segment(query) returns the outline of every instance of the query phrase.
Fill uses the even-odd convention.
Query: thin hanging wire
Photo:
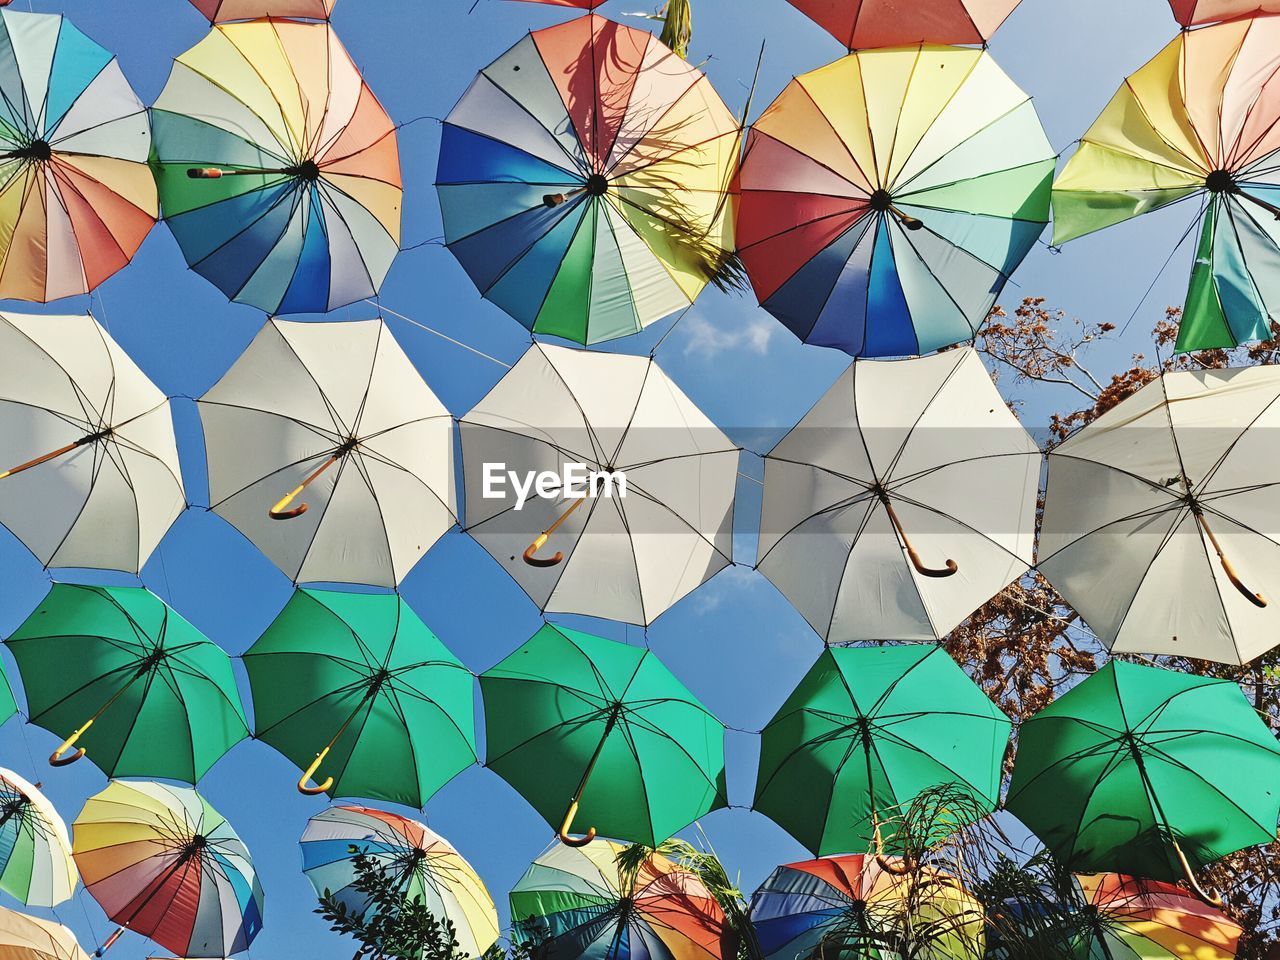
[[[371,298],[366,298],[363,302],[373,306],[381,312],[386,313],[482,358],[486,359],[506,369],[511,369],[512,365],[450,336],[404,314],[390,308]]]

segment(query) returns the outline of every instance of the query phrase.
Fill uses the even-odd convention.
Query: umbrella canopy
[[[207,444],[211,509],[236,527],[296,582],[348,582],[390,587],[398,584],[432,545],[456,523],[453,418],[419,374],[381,320],[317,323],[289,322],[270,320],[227,374],[197,401]]]
[[[91,316],[41,316],[4,313],[0,315],[0,501],[0,519],[45,566],[114,569],[137,574],[186,504],[169,401]]]
[[[854,363],[766,457],[763,508],[757,567],[777,586],[824,640],[940,639],[1031,565],[1041,458],[1038,446],[1005,405],[976,352],[967,349],[909,361]]]
[[[1280,3],[1275,0],[1170,0],[1175,17],[1182,26],[1192,26],[1239,18],[1280,13]]]
[[[650,34],[591,15],[531,34],[482,72],[445,122],[437,178],[447,244],[483,295],[533,331],[591,344],[630,334],[689,306],[730,258],[733,242],[731,202],[726,194],[736,168],[741,128],[704,76]]]
[[[720,960],[724,913],[700,878],[660,854],[654,852],[637,865],[626,861],[624,845],[600,840],[580,849],[553,843],[531,866],[509,894],[515,942],[529,945],[548,960]]]
[[[929,46],[863,51],[795,79],[751,128],[741,171],[737,235],[739,252],[761,304],[804,342],[839,348],[855,356],[885,357],[921,354],[974,338],[1011,274],[1034,245],[1048,220],[1050,187],[1056,160],[1031,102],[984,50]]]
[[[262,927],[264,897],[248,850],[228,822],[194,790],[157,783],[112,781],[105,790],[90,798],[74,824],[74,858],[89,892],[118,927],[98,953],[103,953],[128,930],[143,935],[185,958],[224,958],[247,949]]]
[[[780,824],[815,855],[898,848],[895,823],[906,806],[927,789],[953,783],[973,796],[973,807],[952,813],[976,819],[994,810],[999,800],[1003,760],[1012,724],[939,646],[903,646],[827,649],[764,730],[754,806]]]
[[[71,898],[77,883],[77,873],[72,857],[70,837],[64,822],[48,799],[34,786],[12,771],[0,767],[0,888],[28,906],[53,907]]]
[[[558,831],[562,841],[579,846],[600,834],[655,847],[696,819],[727,804],[723,726],[651,651],[548,624],[523,646],[479,677],[486,715],[487,766],[513,786]],[[582,840],[568,837],[580,808],[582,821],[593,824]]]
[[[543,611],[582,614],[646,625],[732,562],[732,522],[740,451],[650,358],[533,345],[501,382],[461,420],[467,508],[467,530],[507,571]]]
[[[156,186],[146,165],[152,141],[146,108],[137,98],[113,56],[61,16],[4,10],[0,12],[0,200],[0,298],[45,302],[90,291],[130,262],[158,216]]]
[[[18,709],[9,681],[2,664],[0,664],[0,726],[18,713]]]
[[[227,654],[153,594],[144,589],[54,584],[42,602],[6,643],[18,664],[26,693],[29,721],[67,738],[50,759],[57,767],[77,760],[86,753],[108,776],[157,777],[195,784],[232,747],[247,736],[245,715]]]
[[[472,676],[398,595],[297,590],[273,623],[243,656],[254,694],[256,735],[306,771],[298,785],[303,793],[387,800],[420,809],[439,788],[476,761]],[[315,787],[305,785],[323,767],[333,773]]]
[[[22,914],[0,906],[0,953],[9,960],[89,960],[89,955],[80,946],[72,932],[61,924]]]
[[[603,4],[607,0],[525,0],[525,2],[533,2],[557,6],[572,7],[582,9],[593,9]]]
[[[402,184],[395,128],[329,24],[266,19],[216,26],[206,38],[176,60],[171,77],[152,110],[156,174],[164,216],[191,267],[233,300],[276,314],[328,311],[376,295],[400,247]]]
[[[1270,317],[1280,315],[1280,220],[1280,164],[1280,95],[1268,81],[1280,68],[1280,19],[1260,17],[1183,33],[1127,81],[1086,134],[1054,186],[1054,242],[1058,244],[1186,199],[1202,211],[1199,239],[1176,349],[1183,351],[1231,347],[1247,341],[1270,338]]]
[[[984,44],[1018,5],[1021,0],[935,0],[925,3],[879,2],[875,0],[789,0],[791,4],[820,25],[851,51],[925,43],[938,44]]]
[[[1006,806],[1045,843],[1065,868],[1080,871],[1112,871],[1173,882],[1237,850],[1275,840],[1280,798],[1273,786],[1280,774],[1280,745],[1233,682],[1114,661],[1021,725],[1017,758]]]
[[[331,808],[312,818],[301,838],[303,869],[319,896],[332,893],[354,914],[364,914],[369,908],[369,898],[354,888],[353,849],[375,860],[385,876],[399,879],[404,897],[420,901],[437,919],[452,922],[461,951],[468,957],[481,958],[499,937],[499,922],[491,895],[473,868],[448,842],[419,822],[377,809],[344,806]]]
[[[327,20],[332,12],[337,0],[191,0],[194,6],[214,24],[238,20],[251,20],[265,17],[278,18]]]
[[[1236,664],[1249,662],[1275,645],[1280,624],[1280,547],[1274,541],[1275,446],[1269,435],[1272,422],[1280,422],[1280,369],[1258,368],[1166,373],[1050,452],[1047,494],[1039,548],[1039,569],[1113,651],[1189,656]]]

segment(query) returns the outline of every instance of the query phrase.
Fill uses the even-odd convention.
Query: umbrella
[[[1036,242],[1048,220],[1050,184],[1056,161],[1030,100],[982,49],[925,46],[858,53],[795,79],[751,128],[741,171],[737,233],[739,253],[761,304],[804,342],[838,348],[856,356],[918,355],[974,338],[1011,274]]]
[[[263,894],[247,848],[226,820],[192,789],[149,782],[112,781],[102,792],[90,798],[74,824],[74,857],[88,891],[119,927],[96,953],[100,957],[128,930],[147,937],[185,958],[224,958],[247,949],[262,927]]]
[[[452,418],[380,320],[327,323],[298,323],[270,320],[229,372],[198,401],[208,451],[210,508],[230,522],[296,582],[350,582],[389,587],[398,584],[428,549],[456,523]]]
[[[525,0],[525,2],[533,2],[556,6],[560,6],[571,7],[590,10],[603,4],[607,0]]]
[[[631,334],[689,305],[730,259],[733,244],[731,200],[726,196],[737,162],[741,128],[704,76],[648,33],[590,15],[531,34],[481,73],[444,123],[437,179],[447,244],[483,295],[533,331],[591,344]]]
[[[499,937],[498,917],[491,895],[473,868],[448,842],[421,823],[388,812],[364,807],[334,806],[311,819],[301,839],[304,870],[319,896],[331,893],[354,915],[366,915],[370,905],[368,897],[352,886],[355,876],[352,858],[357,851],[379,864],[383,876],[396,879],[406,900],[421,902],[438,920],[452,922],[461,951],[468,957],[481,958]]]
[[[1170,0],[1174,15],[1182,26],[1193,26],[1232,19],[1280,13],[1280,3],[1275,0]]]
[[[81,948],[72,932],[61,924],[26,915],[0,906],[0,954],[11,960],[89,960],[89,955]]]
[[[905,873],[899,860],[860,854],[799,862],[778,867],[753,896],[750,913],[765,960],[816,960],[827,955],[853,960],[888,960],[906,955],[923,960],[981,960],[985,943],[985,919],[981,904],[950,873],[923,867]]]
[[[1110,870],[1167,882],[1183,878],[1195,884],[1194,871],[1238,850],[1275,840],[1280,798],[1273,786],[1280,774],[1280,745],[1234,683],[1114,660],[1021,725],[1017,758],[1006,806],[1041,839],[1066,869],[1085,872]]]
[[[1280,263],[1280,166],[1275,162],[1280,145],[1280,97],[1269,80],[1280,68],[1280,19],[1261,17],[1182,33],[1159,54],[1129,79],[1087,132],[1053,188],[1054,243],[1061,243],[1183,200],[1191,200],[1202,211],[1199,240],[1177,343],[1178,351],[1231,347],[1250,340],[1270,339],[1270,316],[1280,316],[1280,292],[1275,264]]]
[[[902,46],[922,43],[941,44],[984,44],[1018,5],[1021,0],[933,0],[927,3],[878,2],[874,0],[788,0],[797,8],[829,32],[846,47],[852,50]]]
[[[137,98],[113,56],[61,16],[3,10],[0,19],[0,298],[45,302],[90,291],[130,262],[158,216],[156,186],[146,165],[152,140],[146,108]]]
[[[216,26],[204,40],[176,60],[171,77],[152,110],[156,174],[164,216],[190,266],[234,300],[276,314],[328,311],[375,295],[399,249],[402,189],[396,130],[329,24],[266,19]]]
[[[1189,656],[1236,664],[1249,662],[1274,646],[1280,621],[1280,548],[1274,541],[1275,444],[1269,430],[1280,415],[1280,369],[1260,368],[1166,373],[1050,452],[1046,503],[1039,546],[1039,568],[1107,645],[1116,651]]]
[[[976,352],[968,349],[903,362],[855,362],[766,457],[763,508],[757,565],[825,640],[940,639],[1031,565],[1041,462],[1039,449],[1002,400]]]
[[[557,831],[562,842],[575,847],[589,843],[597,833],[654,847],[704,814],[727,805],[723,727],[651,651],[548,624],[523,646],[479,677],[485,708],[488,753],[486,765],[513,786]],[[569,837],[579,810],[592,826],[582,838]]]
[[[4,671],[3,664],[0,664],[0,726],[18,713],[17,705],[8,679]]]
[[[754,808],[771,817],[816,855],[876,850],[895,845],[894,816],[929,788],[955,783],[973,797],[973,805],[951,813],[975,820],[995,810],[1000,794],[1003,760],[1012,725],[939,646],[903,645],[885,647],[827,648],[763,732]]]
[[[90,752],[91,758],[108,776],[159,777],[195,784],[233,746],[247,736],[246,721],[228,655],[158,598],[143,588],[95,587],[55,583],[37,608],[6,642],[18,664],[26,694],[30,721],[66,738],[50,758],[52,765],[65,766]]]
[[[337,0],[191,0],[194,6],[214,24],[240,20],[252,20],[265,17],[287,19],[305,19],[328,20]]]
[[[91,316],[40,316],[5,313],[0,314],[0,491],[0,519],[45,566],[100,568],[138,572],[186,505],[169,401]]]
[[[555,843],[536,859],[510,893],[513,938],[548,960],[720,960],[725,918],[719,905],[698,876],[656,852],[635,863],[628,848],[618,843],[600,841],[579,849]]]
[[[544,611],[582,614],[646,625],[732,562],[732,521],[740,451],[651,359],[534,344],[495,388],[461,419],[468,530]],[[520,487],[531,479],[544,481],[534,487]]]
[[[71,841],[64,821],[40,790],[12,771],[0,768],[0,888],[29,906],[53,907],[71,898],[77,884],[77,875],[71,852]]]
[[[256,735],[305,770],[298,789],[306,794],[384,799],[420,809],[437,790],[476,760],[472,676],[398,595],[298,590],[261,638],[243,656],[254,694]],[[314,787],[306,784],[327,763],[332,773]]]

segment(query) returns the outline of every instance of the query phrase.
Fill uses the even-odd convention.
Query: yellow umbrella
[[[59,924],[29,916],[0,906],[0,957],[4,960],[89,960],[89,956],[80,946],[71,931]]]

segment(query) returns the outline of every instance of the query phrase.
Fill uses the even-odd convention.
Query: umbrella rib
[[[601,172],[607,178],[612,179],[616,176],[626,176],[634,171],[629,170],[619,174],[616,169],[642,145],[647,143],[654,134],[659,138],[659,147],[679,142],[674,137],[680,132],[679,123],[670,130],[659,130],[659,127],[683,100],[704,81],[710,82],[705,74],[691,67],[685,75],[690,78],[689,84],[676,95],[669,97],[662,110],[627,150],[623,151],[613,163],[606,166]],[[662,61],[678,58],[676,54],[671,53],[660,60],[637,69],[634,74],[635,81],[639,80],[641,73],[647,70],[657,72],[663,69]],[[638,83],[633,81],[628,94],[628,103],[626,109],[621,115],[623,119],[633,116],[632,108]],[[644,166],[659,163],[701,144],[687,144]],[[611,153],[618,149],[617,136],[611,146]]]
[[[552,165],[572,175],[578,175],[584,179],[588,172],[588,165],[572,155],[562,142],[556,131],[545,124],[503,86],[496,82],[488,73],[489,66],[480,72],[500,93],[526,115],[553,140],[572,166],[566,167],[558,163],[552,163]],[[451,122],[446,119],[446,123],[473,134],[502,143],[495,138]],[[539,54],[538,61],[542,66],[548,80],[552,80],[549,70]],[[575,141],[581,146],[575,134]],[[514,146],[514,144],[503,144],[509,146]]]
[[[896,165],[899,172],[909,163],[925,138],[942,117],[951,107],[956,97],[968,82],[986,54],[985,50],[972,59],[964,75],[932,118],[928,125],[900,163]],[[903,93],[903,99],[899,107],[899,117],[905,111],[907,102],[910,97],[917,70],[923,58],[924,48],[923,43],[917,50],[917,55]],[[888,160],[890,168],[886,170],[886,176],[891,175],[897,151],[897,138],[900,131],[900,125],[895,125],[893,142]],[[902,184],[892,183],[893,193],[897,196],[901,191]],[[987,129],[991,123],[970,134],[968,140]],[[1023,102],[1027,102],[1031,99],[1027,97]]]
[[[961,143],[957,144],[924,165],[908,179],[894,185],[894,198],[908,196],[913,192],[908,189],[910,185],[942,162],[957,149],[993,127],[1025,106],[1033,103],[1032,97],[1026,97],[969,134]],[[989,170],[977,177],[962,178],[942,184],[936,184],[924,189],[932,190],[940,189],[994,174],[1004,173],[1030,166],[1035,166],[1052,158],[1047,156],[1041,160],[1029,162],[996,170]],[[969,72],[930,126],[930,130],[945,111],[951,107],[952,101],[977,67],[976,60]],[[905,169],[923,140],[923,135],[899,169]]]
[[[634,152],[635,147],[617,161],[608,173],[610,180],[616,182],[625,180],[652,168],[672,161],[689,166],[708,166],[694,161],[680,161],[675,159],[681,155],[696,150],[700,152],[711,143],[730,137],[738,138],[741,130],[734,128],[717,133],[700,141],[685,143],[669,153],[663,154],[633,167],[624,167],[624,160]],[[716,194],[723,193],[723,189],[686,187],[682,184],[679,189],[683,192],[702,192]],[[631,184],[621,183],[622,187],[643,192],[661,192]],[[637,141],[637,147],[645,141]]]

